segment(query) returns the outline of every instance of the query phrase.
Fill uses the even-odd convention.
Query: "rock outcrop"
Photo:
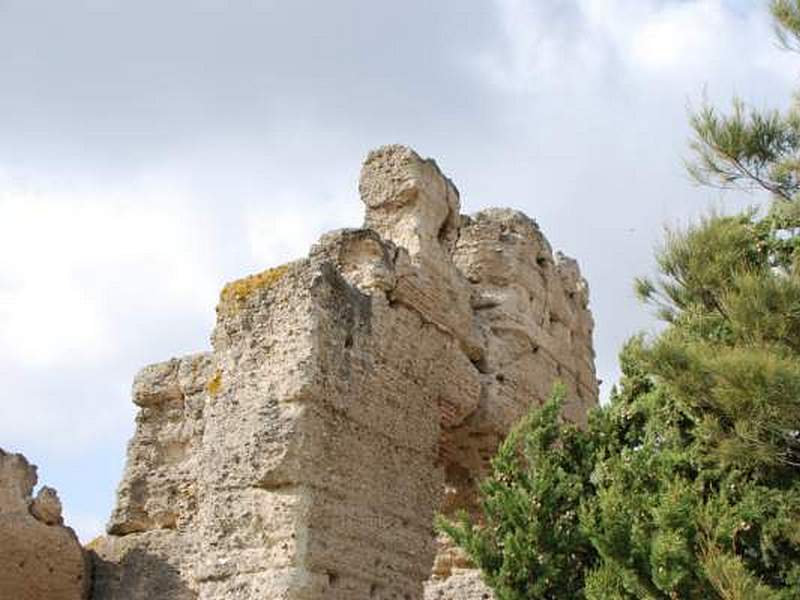
[[[462,217],[458,191],[433,162],[402,146],[388,146],[369,153],[358,188],[366,208],[365,228],[329,232],[311,250],[309,257],[229,284],[221,293],[211,351],[147,367],[135,378],[133,400],[140,408],[108,534],[94,543],[94,600],[242,599],[483,598],[489,594],[461,554],[432,532],[434,513],[475,508],[476,484],[508,428],[562,380],[567,390],[566,416],[580,423],[597,399],[587,287],[574,261],[553,252],[534,221],[514,210],[494,209]]]
[[[73,530],[63,525],[61,504],[54,488],[42,487],[34,499],[33,491],[37,483],[37,469],[20,454],[11,454],[0,449],[0,598],[11,600],[81,600],[86,598],[89,582],[88,562]]]

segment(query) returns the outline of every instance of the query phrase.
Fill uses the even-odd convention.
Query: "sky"
[[[101,532],[111,509],[135,415],[129,387],[139,367],[208,348],[218,292],[226,281],[302,256],[322,232],[363,222],[356,186],[360,165],[370,147],[401,142],[434,159],[458,185],[465,214],[495,205],[521,209],[537,220],[554,247],[578,259],[590,284],[598,371],[605,397],[618,376],[617,353],[628,336],[656,325],[632,294],[632,278],[653,271],[653,253],[666,225],[678,226],[714,206],[731,210],[760,199],[693,187],[684,170],[688,139],[687,110],[704,99],[724,107],[735,94],[758,107],[785,107],[797,82],[798,60],[776,49],[764,0],[444,0],[367,1],[253,0],[0,0],[0,378],[0,448],[22,452],[39,467],[40,482],[58,488],[67,520],[85,542]]]

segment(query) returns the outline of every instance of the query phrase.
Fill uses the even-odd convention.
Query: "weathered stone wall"
[[[20,454],[9,454],[0,449],[0,598],[11,600],[83,600],[87,594],[89,582],[89,564],[73,530],[63,525],[62,508],[55,490],[46,486],[41,488],[34,499],[32,494],[37,482],[37,469]]]
[[[597,402],[587,288],[574,261],[554,254],[534,222],[514,210],[488,210],[471,217],[460,216],[458,191],[433,163],[398,145],[371,152],[361,173],[360,192],[366,207],[365,229],[341,230],[324,236],[305,259],[229,284],[221,294],[211,352],[147,367],[136,378],[133,401],[141,408],[108,534],[95,542],[95,600],[145,598],[327,598],[479,598],[488,593],[458,551],[433,535],[434,513],[475,508],[475,487],[504,433],[530,406],[544,401],[556,379],[567,385],[567,416],[581,423],[587,407]]]

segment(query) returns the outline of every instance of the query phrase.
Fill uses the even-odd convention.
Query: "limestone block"
[[[460,203],[457,190],[450,180],[445,177],[432,159],[423,160],[412,149],[397,145],[389,145],[371,151],[364,162],[359,183],[359,192],[367,209],[365,219],[366,226],[397,245],[404,248],[413,256],[423,253],[451,248],[458,235]]]
[[[193,561],[197,556],[197,551],[190,536],[171,530],[153,530],[123,536],[111,535],[98,538],[90,543],[87,548],[92,555],[93,571],[91,599],[118,600],[153,598],[168,600],[195,600],[197,596],[196,586],[189,574],[194,569]]]
[[[382,238],[372,229],[342,229],[325,234],[311,249],[310,254],[312,258],[321,262],[328,261],[336,264],[339,272],[349,283],[366,294],[373,295],[391,291],[396,285],[395,263],[398,249],[394,244]]]
[[[37,481],[36,467],[32,465],[20,454],[9,454],[0,449],[0,598],[19,600],[81,600],[87,597],[90,575],[87,560],[73,530],[62,525],[61,504],[54,489],[45,486],[33,500],[32,493]]]
[[[30,505],[32,492],[38,480],[36,467],[29,464],[25,457],[20,454],[10,454],[0,450],[0,509],[4,514],[27,513]]]
[[[62,509],[62,505],[55,489],[44,485],[37,494],[30,506],[30,512],[37,520],[48,525],[63,525]]]
[[[448,578],[441,580],[434,578],[427,582],[425,590],[424,600],[493,600],[494,596],[491,590],[482,580],[479,571],[474,569],[455,570]]]
[[[205,383],[212,380],[210,360],[208,354],[199,354],[146,367],[136,376],[133,387],[133,401],[141,407],[137,419],[137,433],[129,445],[126,470],[117,492],[118,501],[108,525],[108,532],[116,534],[124,534],[155,529],[174,529],[179,525],[193,520],[197,502],[197,453],[204,427],[203,418]]]
[[[366,209],[365,222],[367,226],[402,249],[396,259],[397,282],[392,294],[392,300],[414,308],[427,320],[456,337],[469,357],[476,361],[481,359],[483,344],[473,322],[470,304],[470,290],[463,277],[450,258],[459,234],[460,220],[460,201],[456,188],[440,171],[434,161],[421,159],[411,148],[396,145],[382,147],[369,153],[361,172],[359,190]]]

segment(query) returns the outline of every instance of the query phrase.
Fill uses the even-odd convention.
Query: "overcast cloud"
[[[743,0],[406,0],[402,2],[237,0],[137,1],[0,0],[0,377],[0,447],[23,452],[40,466],[40,480],[59,489],[69,521],[85,540],[100,532],[110,509],[135,415],[128,393],[134,372],[144,364],[207,348],[217,294],[225,281],[302,255],[323,231],[362,222],[356,187],[360,162],[370,147],[400,141],[435,159],[460,187],[465,213],[496,205],[520,208],[539,221],[554,247],[578,258],[592,289],[598,369],[605,393],[617,376],[616,353],[628,335],[654,325],[630,292],[632,277],[651,270],[653,248],[665,223],[683,222],[715,202],[741,206],[738,196],[722,198],[691,186],[680,164],[687,151],[686,102],[699,102],[704,85],[711,100],[724,103],[735,93],[759,106],[784,106],[797,79],[794,60],[775,49],[764,2]]]

